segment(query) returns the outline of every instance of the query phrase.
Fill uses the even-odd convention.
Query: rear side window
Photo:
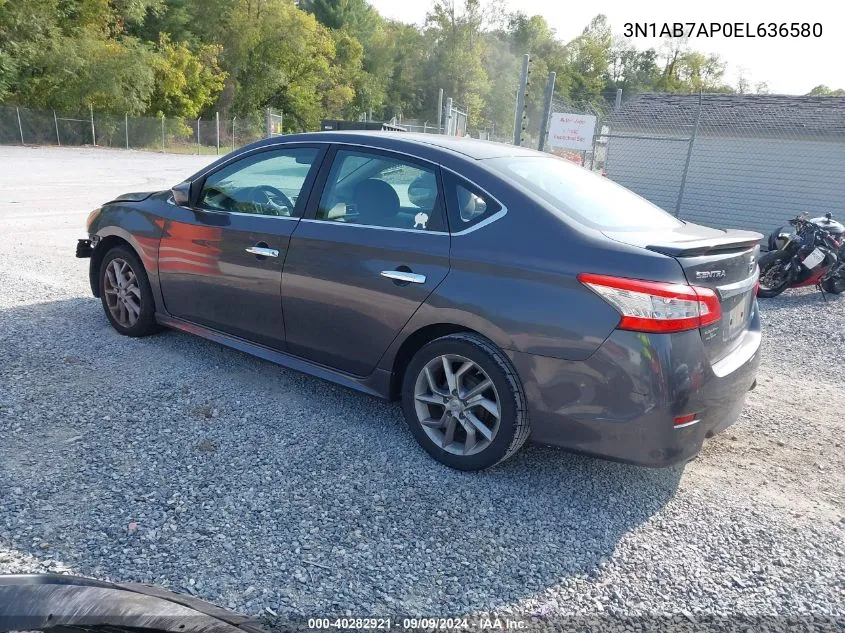
[[[437,175],[433,168],[386,154],[344,149],[337,151],[316,214],[317,220],[390,228],[410,229],[425,231],[444,231]]]
[[[603,230],[633,230],[675,228],[683,224],[676,218],[640,196],[608,179],[561,159],[549,156],[526,157],[522,156],[487,159],[488,164],[525,187],[571,218],[590,226]]]
[[[447,188],[450,228],[452,233],[457,233],[469,228],[500,211],[502,207],[487,194],[468,182],[453,176],[448,179]]]

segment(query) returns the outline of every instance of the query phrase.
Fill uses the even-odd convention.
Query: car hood
[[[123,201],[130,202],[139,202],[145,200],[157,192],[153,191],[147,192],[131,192],[122,194],[110,201],[113,202],[119,202]]]

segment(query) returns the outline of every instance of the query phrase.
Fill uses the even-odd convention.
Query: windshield
[[[646,228],[672,228],[683,225],[680,221],[652,203],[608,179],[553,156],[521,157],[490,158],[486,162],[499,171],[515,180],[575,220],[602,230],[640,230]]]

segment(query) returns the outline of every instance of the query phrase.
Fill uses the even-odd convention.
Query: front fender
[[[89,275],[93,294],[99,297],[99,268],[105,253],[114,246],[122,242],[127,243],[137,254],[148,276],[157,305],[161,305],[158,278],[158,247],[162,235],[163,219],[157,215],[139,208],[136,204],[112,203],[104,206],[88,226],[89,233],[95,245],[90,264]]]

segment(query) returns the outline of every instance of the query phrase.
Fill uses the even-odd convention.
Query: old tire
[[[143,266],[134,252],[126,246],[115,246],[105,254],[100,265],[99,278],[100,296],[104,311],[113,328],[124,336],[141,337],[155,333],[159,329],[155,320],[155,304],[148,278]]]
[[[405,372],[402,387],[402,406],[406,421],[413,435],[430,456],[441,463],[458,470],[473,471],[489,467],[513,456],[529,438],[530,427],[525,397],[520,381],[508,358],[491,342],[476,334],[460,333],[439,338],[425,345],[414,355]]]

